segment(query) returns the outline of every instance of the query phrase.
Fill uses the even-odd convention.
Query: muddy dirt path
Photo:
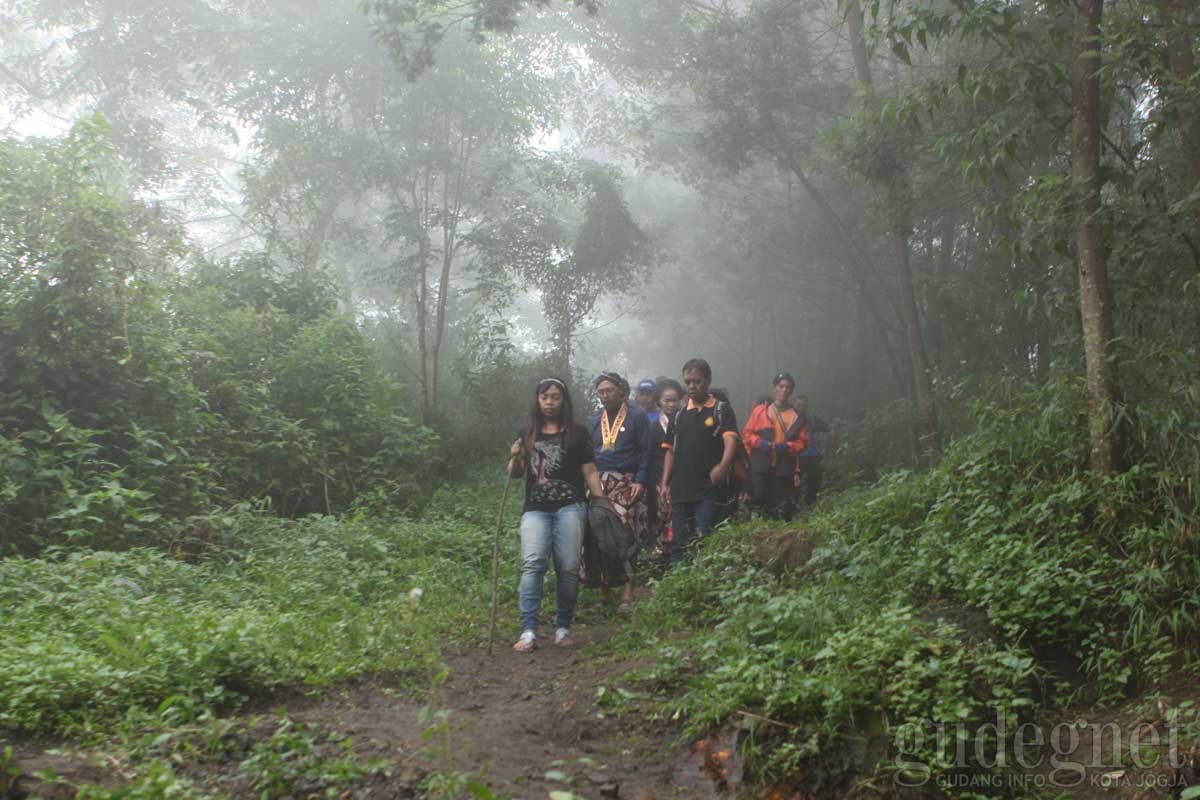
[[[561,798],[645,800],[728,798],[731,794],[714,782],[712,763],[705,769],[705,751],[679,743],[671,732],[630,715],[617,716],[597,703],[599,687],[619,678],[634,666],[606,655],[602,646],[626,619],[609,617],[598,605],[582,609],[573,631],[576,647],[561,649],[543,637],[533,653],[514,653],[504,625],[491,657],[482,645],[445,652],[445,678],[421,698],[384,676],[366,677],[312,696],[295,690],[256,700],[235,716],[263,739],[284,718],[352,738],[355,752],[387,761],[389,772],[364,781],[341,796],[351,798],[421,797],[429,776],[471,778],[490,788],[497,798],[544,800]],[[109,752],[77,750],[68,742],[19,742],[14,760],[24,775],[0,797],[73,798],[73,786],[94,782],[116,790],[134,775]],[[236,797],[249,796],[237,779],[237,758],[179,762],[178,767],[187,777]],[[52,770],[59,778],[47,782],[36,777],[39,770]],[[325,796],[300,790],[289,797]]]
[[[341,696],[289,711],[294,718],[340,730],[410,770],[473,773],[499,796],[544,800],[553,792],[571,792],[581,798],[624,798],[628,800],[723,797],[704,765],[704,755],[636,719],[612,716],[597,705],[597,688],[631,668],[597,653],[596,645],[608,640],[619,623],[598,617],[589,624],[586,614],[574,627],[575,648],[558,648],[550,638],[541,638],[534,653],[514,653],[508,639],[498,640],[491,656],[481,647],[446,653],[448,676],[425,701],[426,713],[445,711],[445,716],[420,722],[421,704],[380,687],[366,684]],[[432,724],[436,730],[427,741],[422,732]]]

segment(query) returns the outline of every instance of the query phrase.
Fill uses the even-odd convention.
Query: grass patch
[[[186,559],[151,547],[120,552],[65,551],[48,558],[0,560],[0,730],[83,735],[103,729],[133,709],[154,711],[174,704],[200,708],[235,707],[254,694],[291,684],[319,687],[359,675],[382,672],[408,676],[414,686],[426,686],[441,667],[442,645],[480,635],[487,617],[492,531],[484,523],[499,493],[486,483],[438,494],[423,519],[383,519],[366,514],[347,521],[317,517],[291,521],[251,513],[222,518],[202,556]],[[505,537],[505,586],[515,583],[515,537]]]
[[[1177,490],[1192,464],[1140,465],[1107,480],[1087,474],[1081,402],[1058,386],[1048,390],[977,408],[976,432],[956,442],[939,467],[922,474],[896,473],[869,489],[845,493],[802,520],[805,551],[792,569],[762,555],[783,538],[777,527],[741,523],[714,534],[694,563],[668,574],[613,645],[627,658],[654,653],[652,665],[636,673],[636,688],[656,696],[645,712],[679,722],[685,735],[701,735],[729,723],[742,727],[745,765],[765,783],[803,776],[799,790],[818,793],[891,785],[897,732],[907,725],[963,723],[969,731],[1004,716],[1009,733],[1044,709],[1082,702],[1103,706],[1162,684],[1176,669],[1192,667],[1190,652],[1200,633],[1200,559],[1196,558],[1194,517],[1180,522],[1179,511],[1192,501]],[[954,763],[955,738],[939,743],[929,736],[913,757],[927,764]]]

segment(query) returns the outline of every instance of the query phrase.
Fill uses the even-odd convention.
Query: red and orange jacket
[[[791,474],[796,468],[796,457],[807,448],[809,440],[808,425],[797,424],[798,416],[792,408],[786,408],[780,415],[771,403],[762,403],[753,408],[742,435],[742,440],[751,459],[752,469],[756,471],[773,471],[783,474]],[[765,440],[772,445],[786,442],[786,457],[780,462],[773,448],[764,453],[760,448],[760,443]]]

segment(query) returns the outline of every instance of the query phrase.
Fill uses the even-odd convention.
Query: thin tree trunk
[[[933,389],[932,370],[925,347],[911,269],[909,239],[911,232],[906,185],[898,167],[894,166],[887,171],[891,179],[885,191],[886,202],[892,214],[891,247],[900,295],[899,301],[912,377],[917,432],[919,440],[919,466],[934,465],[940,457],[940,437]]]
[[[1098,474],[1108,474],[1119,468],[1119,451],[1114,413],[1119,397],[1117,364],[1113,352],[1114,330],[1111,291],[1107,270],[1107,245],[1104,227],[1099,217],[1101,209],[1100,146],[1100,27],[1104,0],[1077,0],[1070,68],[1071,93],[1073,112],[1073,135],[1071,188],[1074,205],[1076,257],[1078,268],[1088,395],[1091,469]]]
[[[442,185],[441,225],[442,229],[442,255],[431,351],[431,371],[430,402],[431,408],[437,409],[440,368],[440,357],[447,321],[446,315],[450,286],[451,268],[460,243],[456,233],[463,214],[465,184],[471,164],[472,149],[469,137],[464,134],[459,137],[458,166],[454,178],[454,184],[451,190],[449,175],[444,175]]]
[[[444,247],[437,291],[437,299],[432,344],[430,350],[430,407],[436,409],[438,404],[438,390],[440,370],[440,357],[446,324],[446,311],[449,289],[451,268],[454,254],[453,243],[455,239],[456,224],[451,224],[443,234]]]
[[[911,382],[920,448],[920,464],[930,466],[940,458],[940,435],[933,389],[932,373],[922,331],[911,267],[910,247],[911,225],[908,184],[902,168],[891,155],[885,154],[881,181],[885,203],[891,215],[890,247],[899,291],[898,308],[904,329],[908,358],[912,372]],[[857,0],[852,0],[848,5],[846,17],[857,75],[860,84],[871,93],[872,79],[863,28],[862,10]]]
[[[1051,339],[1050,327],[1039,320],[1035,341],[1036,352],[1033,376],[1036,386],[1044,386],[1049,376]]]
[[[939,367],[943,367],[945,358],[945,338],[943,318],[946,289],[952,264],[957,231],[957,216],[953,210],[947,210],[940,220],[938,230],[939,247],[935,255],[931,252],[933,268],[933,278],[930,290],[933,302],[928,319],[927,329],[933,363]]]
[[[1189,0],[1161,0],[1165,18],[1168,62],[1174,79],[1181,85],[1191,80],[1196,70],[1191,32],[1187,17]],[[1184,102],[1176,105],[1174,110],[1178,117],[1182,148],[1186,164],[1188,184],[1187,193],[1200,190],[1200,104],[1193,102]],[[1196,213],[1200,220],[1200,207]]]
[[[319,267],[321,258],[324,253],[325,243],[332,226],[339,203],[339,199],[332,193],[325,199],[311,233],[306,243],[302,261],[305,272],[311,274]]]
[[[872,87],[873,81],[869,64],[869,55],[864,34],[864,21],[862,8],[857,0],[852,0],[847,4],[846,21],[850,38],[856,76],[860,84],[866,87]]]
[[[864,302],[850,291],[846,291],[838,307],[849,309],[849,314],[843,318],[846,326],[841,355],[836,366],[839,381],[832,394],[843,417],[853,420],[860,420],[863,414],[866,379],[869,373],[869,356],[868,313]]]
[[[557,330],[553,334],[552,338],[555,343],[556,368],[565,381],[570,374],[570,362],[572,351],[572,340],[574,325],[568,319],[563,319],[555,326]]]
[[[425,216],[422,212],[427,209],[428,197],[428,172],[426,172],[424,191],[419,196],[416,182],[412,188],[412,206],[418,238],[418,259],[416,272],[417,292],[416,302],[419,373],[421,392],[420,411],[423,423],[430,423],[432,411],[429,380],[428,317],[428,286],[427,273],[430,250]]]

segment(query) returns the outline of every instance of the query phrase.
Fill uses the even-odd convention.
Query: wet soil
[[[314,729],[351,737],[358,755],[381,758],[389,764],[388,775],[373,775],[356,783],[343,797],[420,797],[422,784],[431,773],[473,775],[500,797],[546,799],[553,792],[572,792],[580,798],[624,798],[631,800],[731,797],[730,787],[713,774],[710,754],[633,714],[615,715],[597,704],[598,688],[619,679],[635,665],[615,661],[600,648],[622,622],[596,611],[590,623],[585,616],[573,629],[574,648],[555,647],[551,638],[541,638],[534,653],[513,652],[509,639],[498,640],[491,656],[483,646],[457,648],[445,654],[446,676],[418,698],[384,675],[345,684],[315,697],[295,690],[257,699],[237,715],[254,737],[267,738],[283,716]],[[72,797],[72,786],[89,782],[117,788],[133,776],[131,769],[104,752],[75,750],[68,742],[23,742],[16,744],[15,765],[24,774],[6,789],[9,797]],[[238,758],[180,764],[177,770],[203,785],[218,785],[235,796],[251,796],[237,784]],[[47,783],[34,776],[49,768],[61,780]],[[320,786],[313,786],[311,796],[324,796]],[[290,796],[309,797],[302,789]]]

